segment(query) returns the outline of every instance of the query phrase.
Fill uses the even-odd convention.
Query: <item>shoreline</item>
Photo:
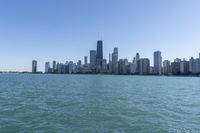
[[[167,75],[161,74],[163,75],[148,74],[142,74],[144,75],[136,74],[106,74],[102,73],[98,74],[93,73],[95,74],[91,73],[76,73],[68,74],[52,73],[44,73],[40,72],[36,73],[28,72],[0,72],[0,74],[23,74],[38,75],[103,75],[118,76],[148,76],[163,77],[200,77],[200,74],[192,75],[193,74],[185,75],[180,75],[182,74],[178,75],[172,75],[174,74]]]

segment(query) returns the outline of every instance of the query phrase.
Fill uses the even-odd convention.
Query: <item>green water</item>
[[[0,133],[9,133],[16,132],[25,133],[29,132],[62,133],[195,133],[200,132],[200,78],[196,77],[184,77],[130,76],[87,75],[47,75],[15,74],[0,74]]]

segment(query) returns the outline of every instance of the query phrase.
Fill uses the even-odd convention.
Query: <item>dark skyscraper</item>
[[[95,66],[96,58],[96,51],[94,50],[90,50],[90,65],[94,67]]]
[[[136,53],[136,73],[139,73],[139,67],[138,60],[139,62],[140,57],[139,53]]]
[[[38,61],[34,60],[32,62],[32,73],[37,73],[37,62]]]
[[[84,65],[87,65],[88,63],[88,59],[86,55],[84,58]]]
[[[55,73],[57,68],[57,66],[56,61],[53,61],[53,73]]]
[[[90,67],[93,73],[95,72],[95,70],[96,66],[95,68],[96,62],[96,51],[95,50],[91,50],[90,53]]]
[[[98,40],[97,43],[97,53],[96,57],[97,65],[98,65],[102,66],[103,56],[103,41],[102,40]]]
[[[114,48],[114,50],[112,56],[112,68],[113,66],[112,70],[114,74],[118,74],[118,48]]]

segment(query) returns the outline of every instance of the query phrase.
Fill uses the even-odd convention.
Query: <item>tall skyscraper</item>
[[[56,61],[53,61],[53,73],[56,73],[57,71],[57,66]]]
[[[138,71],[140,75],[147,74],[149,74],[150,70],[150,63],[149,59],[145,58],[142,58],[138,60]]]
[[[164,74],[168,74],[171,73],[171,69],[170,62],[169,60],[164,60],[163,63],[163,72]]]
[[[140,57],[139,53],[136,53],[136,63],[140,58]]]
[[[162,74],[162,59],[161,52],[159,51],[155,51],[154,54],[154,74],[158,74],[158,75]]]
[[[118,48],[114,48],[114,50],[112,56],[112,65],[113,69],[112,69],[114,74],[118,74]]]
[[[191,59],[189,61],[189,72],[192,73],[194,72],[194,58],[192,56]]]
[[[140,58],[140,57],[139,53],[136,53],[136,59],[135,57],[136,67],[136,73],[139,73],[139,66],[138,62]]]
[[[128,65],[128,59],[120,59],[119,62],[119,66],[118,64],[119,70],[119,74],[128,74],[128,67],[129,63]]]
[[[112,73],[112,54],[109,54],[109,73]]]
[[[103,55],[103,41],[102,40],[98,40],[97,43],[97,52],[96,59],[97,67],[99,64],[101,68],[102,67]]]
[[[84,58],[84,65],[87,65],[88,64],[88,60],[86,55]]]
[[[107,60],[105,59],[103,59],[102,66],[102,71],[103,73],[107,73]]]
[[[96,54],[97,54],[95,50],[90,50],[90,67],[92,71],[92,73],[94,73],[96,68]]]
[[[184,60],[180,62],[180,73],[183,74],[189,74],[189,61],[186,61]]]
[[[32,62],[32,73],[37,73],[37,62],[38,61],[34,60]]]
[[[46,62],[45,65],[45,73],[49,73],[51,68],[50,67],[50,62]]]
[[[177,75],[181,74],[180,73],[180,67],[181,59],[177,58],[173,60],[175,61],[171,63],[171,70],[172,74]]]

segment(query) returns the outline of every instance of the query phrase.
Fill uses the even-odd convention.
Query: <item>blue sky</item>
[[[0,0],[0,71],[10,70],[23,71],[31,71],[31,63],[32,59],[38,60],[38,64],[39,70],[44,71],[44,62],[49,61],[56,60],[60,62],[64,62],[67,60],[77,61],[79,59],[83,60],[83,56],[89,56],[89,50],[96,49],[96,41],[101,38],[104,42],[104,57],[108,59],[108,54],[113,51],[113,47],[119,47],[119,58],[125,58],[132,59],[136,52],[140,53],[141,57],[149,57],[152,65],[153,61],[153,52],[160,49],[162,52],[163,59],[167,59],[172,60],[177,57],[189,59],[192,56],[197,57],[200,50],[200,0]]]

